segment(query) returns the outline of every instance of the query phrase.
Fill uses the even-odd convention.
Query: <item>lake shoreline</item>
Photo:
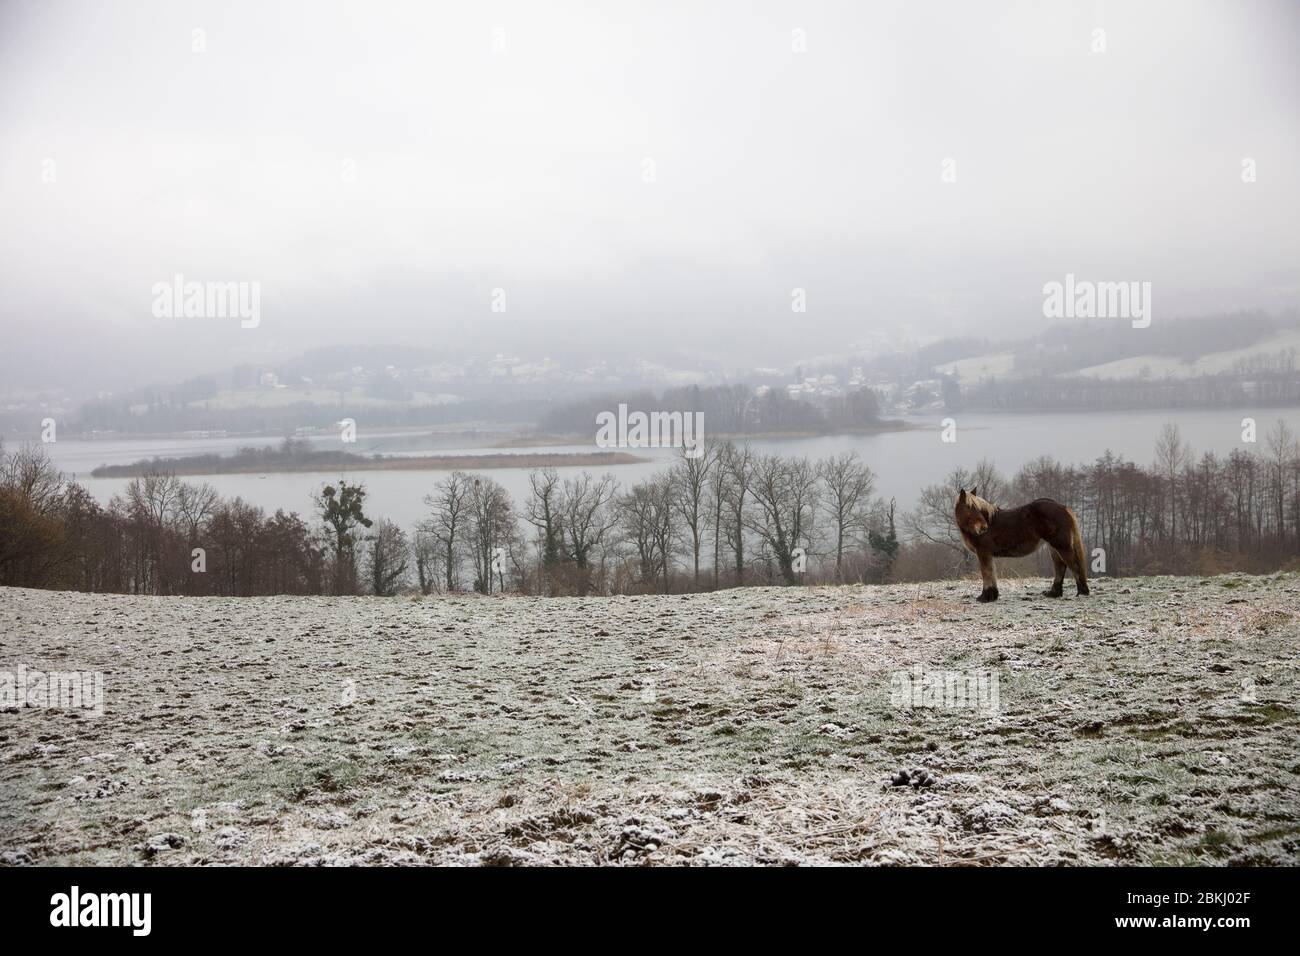
[[[470,455],[403,457],[394,456],[372,457],[357,456],[353,459],[332,461],[274,462],[242,461],[232,457],[227,465],[204,463],[196,464],[185,458],[142,460],[130,464],[100,466],[89,473],[95,478],[127,478],[162,472],[183,477],[202,476],[371,471],[463,471],[483,469],[565,467],[604,467],[641,463],[650,460],[627,452],[595,452],[585,453]]]

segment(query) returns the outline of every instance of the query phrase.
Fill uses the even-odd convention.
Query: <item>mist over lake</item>
[[[1108,451],[1142,465],[1152,462],[1158,433],[1166,423],[1176,424],[1195,453],[1227,454],[1234,448],[1261,448],[1267,428],[1279,418],[1295,429],[1300,425],[1300,410],[1199,409],[1034,415],[1018,414],[956,414],[957,442],[943,443],[939,436],[945,414],[907,419],[908,429],[873,434],[753,439],[748,443],[759,452],[819,458],[855,450],[876,475],[875,494],[897,500],[901,512],[913,507],[923,486],[940,483],[956,468],[971,468],[988,458],[1007,476],[1034,459],[1047,455],[1067,464],[1089,463]],[[423,498],[447,472],[432,470],[212,475],[186,478],[192,482],[209,482],[223,497],[239,497],[270,512],[279,509],[309,515],[311,493],[324,483],[343,477],[363,482],[367,489],[366,512],[412,529],[426,516]],[[89,471],[100,464],[125,464],[148,458],[234,452],[237,448],[274,446],[282,440],[275,437],[244,438],[226,437],[203,439],[150,439],[62,440],[46,446],[57,465],[80,480],[104,504],[125,487],[129,478],[90,478]],[[343,446],[334,438],[313,438],[313,447],[345,447],[358,454],[414,455],[419,454],[464,455],[537,452],[538,448],[505,447],[489,433],[467,443],[463,437],[417,431],[367,436],[362,428],[354,445]],[[675,456],[671,448],[634,449],[649,461],[608,469],[625,488],[664,468]],[[528,493],[528,469],[496,468],[486,472],[522,504]],[[1253,446],[1242,443],[1242,419],[1255,416],[1260,440]],[[546,446],[545,451],[591,452],[593,444]],[[561,467],[556,470],[565,478],[585,469]]]

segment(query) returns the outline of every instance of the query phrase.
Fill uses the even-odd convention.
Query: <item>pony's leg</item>
[[[983,589],[977,600],[984,603],[996,601],[999,595],[993,558],[988,555],[980,554],[979,558]]]
[[[1063,596],[1063,583],[1067,564],[1061,554],[1056,548],[1049,545],[1049,549],[1054,567],[1054,577],[1050,588],[1042,594],[1054,598]]]
[[[1073,575],[1076,582],[1077,593],[1081,595],[1089,595],[1086,573],[1085,558],[1081,536],[1076,526],[1066,531],[1062,531],[1048,540],[1049,547],[1053,550],[1053,558],[1058,577],[1063,581],[1061,565],[1056,564],[1058,558],[1064,561],[1064,565]],[[1053,590],[1060,590],[1061,584],[1053,584]]]
[[[1080,531],[1076,525],[1071,536],[1071,550],[1066,553],[1067,561],[1074,576],[1078,595],[1090,595],[1086,572],[1086,557]]]

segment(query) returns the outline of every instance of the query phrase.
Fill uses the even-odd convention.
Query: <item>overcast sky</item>
[[[1246,307],[1288,308],[1300,300],[1300,4],[1285,2],[718,2],[276,3],[3,0],[0,4],[0,388],[166,382],[242,360],[290,355],[317,345],[378,342],[622,358],[679,354],[778,365],[881,335],[1030,331],[1042,325],[1042,284],[1065,277],[1153,282],[1154,320]],[[179,272],[189,280],[261,282],[261,323],[154,317],[151,287]],[[806,288],[807,313],[791,313],[793,288]],[[506,313],[492,312],[492,289],[506,289]],[[1257,182],[1242,183],[1244,158],[1256,161]]]

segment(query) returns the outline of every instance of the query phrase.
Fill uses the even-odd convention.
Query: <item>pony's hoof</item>
[[[995,601],[998,599],[998,590],[995,588],[983,591],[976,600],[981,603],[987,603]]]
[[[1077,596],[1090,596],[1090,591],[1087,587],[1077,590]]]
[[[1052,588],[1041,593],[1042,595],[1051,598],[1059,598],[1063,596],[1063,590],[1060,588]]]

